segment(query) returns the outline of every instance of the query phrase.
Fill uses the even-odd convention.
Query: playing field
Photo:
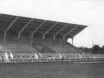
[[[104,63],[78,63],[62,62],[45,62],[43,63],[28,63],[12,64],[13,63],[9,64],[0,64],[0,78],[104,78]]]

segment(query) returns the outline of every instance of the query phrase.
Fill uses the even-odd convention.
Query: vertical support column
[[[55,36],[53,39],[53,45],[55,48]]]
[[[63,48],[64,46],[67,42],[66,36],[64,36],[63,39]]]
[[[65,43],[65,38],[63,38],[63,48]]]
[[[18,38],[18,42],[20,45],[20,35]]]
[[[70,31],[66,33],[63,39],[65,40],[65,37],[69,34],[75,29],[79,26],[77,24],[75,27],[70,30]],[[72,41],[72,43],[73,43],[73,42]]]
[[[43,38],[43,47],[45,43],[44,41],[45,35],[54,27],[59,23],[57,21],[56,23],[51,26],[53,27],[51,27],[44,33]]]
[[[72,38],[72,46],[73,44],[73,39],[75,38]]]
[[[57,35],[65,28],[70,24],[67,24],[57,32],[54,36],[54,42],[55,40],[56,35]],[[63,41],[63,47],[64,45],[64,39]]]
[[[33,38],[31,36],[31,46],[33,46]]]
[[[19,17],[16,17],[6,30],[4,33],[4,44],[6,47],[6,38],[7,32],[10,28],[15,22],[18,18]]]
[[[4,46],[6,46],[6,35],[4,35]]]
[[[44,20],[33,32],[31,36],[31,44],[33,44],[33,40],[32,42],[33,39],[33,36],[36,31],[48,20]]]
[[[43,47],[45,45],[44,40],[44,36],[43,39]]]
[[[55,36],[53,37],[54,43],[54,47],[56,43],[55,40],[56,42]]]
[[[22,32],[33,20],[33,18],[28,21],[30,22],[27,22],[27,23],[20,31],[18,35],[19,45],[20,43],[20,37]]]

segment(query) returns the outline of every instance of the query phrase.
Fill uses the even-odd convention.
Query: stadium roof
[[[0,29],[4,31],[5,33],[9,30],[14,30],[18,32],[19,34],[23,31],[27,31],[31,33],[32,35],[32,37],[35,32],[39,32],[43,34],[44,37],[47,33],[50,33],[55,36],[58,34],[61,34],[63,36],[69,36],[73,37],[80,32],[85,28],[88,26],[84,25],[81,25],[68,23],[53,21],[40,19],[32,18],[25,17],[12,15],[4,14],[0,14]]]

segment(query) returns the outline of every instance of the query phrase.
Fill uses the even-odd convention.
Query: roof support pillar
[[[65,40],[63,40],[63,48],[64,46]]]
[[[78,25],[76,26],[71,30],[67,33],[65,35],[63,38],[64,42],[65,41],[65,37],[69,34],[75,29],[79,26]]]
[[[56,36],[56,35],[60,33],[63,29],[69,25],[70,24],[67,24],[57,32],[54,36],[54,41]]]
[[[33,43],[32,45],[33,41],[33,38],[31,38],[31,46],[33,46]]]
[[[18,44],[20,44],[20,37],[18,37]]]
[[[47,30],[43,36],[43,46],[44,44],[44,40],[45,36],[54,26],[58,24],[58,22],[56,22],[52,27]]]
[[[72,44],[73,46],[73,42],[74,38],[72,38]]]
[[[31,35],[31,46],[33,43],[33,36],[36,31],[46,22],[46,20],[40,24],[33,32]]]
[[[78,25],[73,28],[73,29],[66,33],[64,37],[63,36],[63,40],[65,40],[65,37],[69,34],[75,29],[79,26]]]
[[[22,32],[33,20],[33,18],[21,29],[18,35],[19,42],[20,44],[20,37]]]
[[[10,28],[15,22],[18,18],[19,17],[16,17],[6,30],[4,33],[4,44],[6,47],[6,38],[7,32]]]
[[[43,40],[43,47],[45,45],[44,41],[44,37]]]

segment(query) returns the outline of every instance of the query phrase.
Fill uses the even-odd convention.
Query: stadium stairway
[[[69,43],[67,43],[63,45],[63,43],[57,43],[53,45],[53,43],[50,43],[48,42],[44,44],[44,46],[41,44],[37,43],[32,46],[41,53],[81,53],[84,52],[80,50],[76,47]]]
[[[57,53],[66,53],[77,52],[74,48],[70,47],[69,46],[58,43],[54,45],[55,46],[48,44],[50,43],[45,43],[46,47],[47,46],[52,50]]]
[[[35,53],[39,53],[39,51],[36,51],[38,50],[29,45],[25,45],[26,48],[30,50],[30,51],[34,53],[35,51]]]
[[[45,51],[42,51],[42,46],[33,46],[33,48],[35,48],[39,53],[43,53]]]
[[[81,50],[69,43],[64,43],[66,44],[60,43],[55,43],[53,47],[53,44],[49,43],[45,43],[46,46],[50,49],[56,52],[57,53],[83,53],[83,51]]]
[[[40,52],[41,53],[57,53],[49,47],[50,46],[44,45],[44,47],[42,43],[34,43],[33,45],[33,49],[34,48]],[[48,45],[52,45],[50,42]]]
[[[44,45],[44,50],[45,48],[46,53],[57,53],[53,50],[48,46]]]
[[[48,46],[44,45],[45,46],[32,46],[41,53],[57,53]]]

